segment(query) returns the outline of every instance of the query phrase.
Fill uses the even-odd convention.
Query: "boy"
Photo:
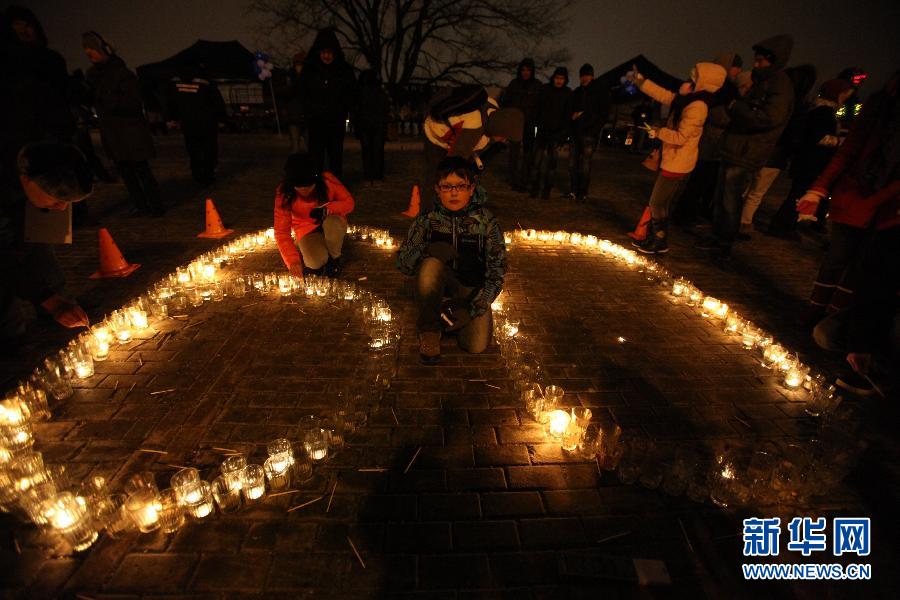
[[[488,197],[484,189],[476,186],[476,170],[472,163],[460,157],[447,157],[438,164],[435,189],[440,205],[416,218],[399,252],[396,264],[402,273],[416,277],[415,296],[418,310],[417,327],[419,334],[421,360],[425,364],[435,364],[439,361],[442,331],[458,333],[460,347],[471,353],[481,353],[488,347],[492,331],[490,305],[502,290],[506,263],[504,235],[496,218],[484,205]]]

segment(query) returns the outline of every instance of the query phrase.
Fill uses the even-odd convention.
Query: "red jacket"
[[[308,199],[297,196],[289,209],[283,207],[283,197],[280,187],[276,191],[274,209],[274,223],[275,239],[284,262],[288,268],[295,264],[302,264],[302,257],[297,247],[291,237],[292,230],[297,241],[317,228],[317,224],[309,215],[310,211],[322,204],[317,200]],[[353,210],[355,205],[353,197],[334,175],[329,172],[324,172],[323,176],[328,190],[328,199],[325,204],[329,215],[334,214],[345,218]]]
[[[876,227],[879,231],[900,224],[900,179],[894,178],[880,189],[874,190],[867,185],[864,178],[866,167],[881,144],[880,129],[874,121],[878,111],[865,109],[828,165],[812,185],[811,190],[826,196],[830,194],[832,199],[828,217],[834,222],[860,228]]]

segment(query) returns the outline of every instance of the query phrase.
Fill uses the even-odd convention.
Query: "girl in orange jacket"
[[[354,200],[350,193],[332,173],[317,171],[309,154],[299,153],[288,157],[285,165],[283,181],[276,191],[274,206],[274,223],[275,239],[284,262],[290,273],[302,279],[305,267],[306,272],[334,277],[339,273],[342,247],[347,230],[347,216],[354,208]]]

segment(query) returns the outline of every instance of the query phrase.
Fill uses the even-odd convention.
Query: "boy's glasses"
[[[443,193],[462,192],[471,189],[472,185],[470,182],[465,184],[454,185],[448,184],[439,184],[436,186],[439,191]]]

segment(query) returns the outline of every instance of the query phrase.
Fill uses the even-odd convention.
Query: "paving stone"
[[[502,550],[517,549],[519,544],[515,521],[474,521],[472,522],[458,522],[453,524],[453,542],[455,548],[463,551],[484,550]]]
[[[123,591],[128,590],[143,593],[178,592],[183,590],[196,565],[196,558],[189,554],[132,554],[127,555],[106,588],[112,591]]]
[[[202,557],[197,567],[196,572],[191,584],[192,589],[201,591],[210,590],[226,590],[239,589],[249,590],[260,589],[266,580],[267,573],[273,558],[267,554],[244,554],[236,556],[208,554]]]

